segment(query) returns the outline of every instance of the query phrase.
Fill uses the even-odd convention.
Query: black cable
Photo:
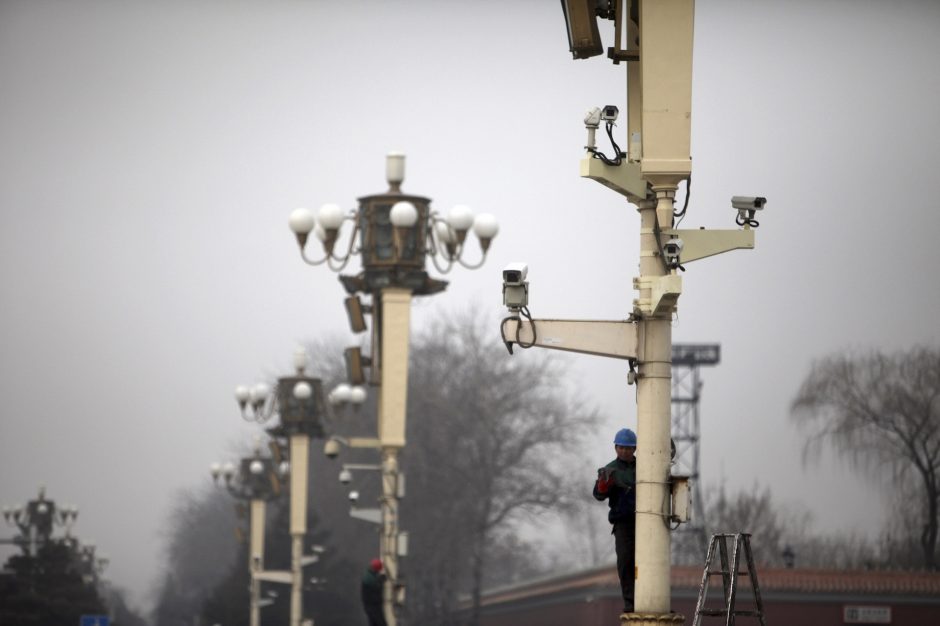
[[[532,347],[536,344],[537,336],[536,326],[527,307],[522,307],[520,311],[525,318],[529,321],[532,328],[533,338],[531,342],[527,343],[520,341],[519,335],[522,325],[521,320],[517,326],[515,342],[520,348],[527,349]]]
[[[612,130],[613,126],[613,122],[606,122],[606,130],[609,138],[614,149],[615,158],[611,159],[597,149],[592,147],[588,149],[591,153],[593,157],[601,160],[606,164],[612,166],[619,166],[622,162],[622,157],[624,156],[615,140],[614,141]]]
[[[691,179],[691,172],[686,180],[686,194],[683,207],[680,212],[674,212],[674,218],[681,220],[685,216],[688,206],[690,197]]]
[[[751,217],[744,215],[743,213],[739,213],[735,219],[736,224],[740,226],[748,225],[749,227],[756,228],[760,226],[759,221]]]

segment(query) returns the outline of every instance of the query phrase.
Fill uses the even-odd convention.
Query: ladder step
[[[731,576],[732,572],[726,572],[722,570],[710,570],[706,573],[710,576],[713,575],[727,575]],[[738,575],[750,576],[750,573],[746,571],[738,571]]]
[[[697,612],[702,615],[713,616],[723,616],[727,615],[727,609],[705,609],[703,608]],[[753,617],[761,615],[760,611],[746,610],[734,610],[731,614],[742,616],[748,616]]]

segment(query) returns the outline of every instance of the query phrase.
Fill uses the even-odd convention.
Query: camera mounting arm
[[[513,343],[564,351],[595,355],[628,360],[637,359],[637,334],[636,325],[630,321],[562,320],[553,319],[525,321],[513,316],[503,320],[501,327],[502,338],[511,354]],[[538,333],[533,332],[533,325],[537,325]]]

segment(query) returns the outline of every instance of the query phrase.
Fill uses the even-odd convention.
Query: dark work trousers
[[[618,522],[613,525],[612,533],[615,538],[615,545],[618,575],[620,580],[625,612],[632,612],[634,608],[635,556],[635,524],[631,523]]]
[[[387,626],[382,607],[381,605],[368,604],[363,606],[367,615],[369,626]]]

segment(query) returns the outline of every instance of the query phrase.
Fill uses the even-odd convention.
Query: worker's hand
[[[613,472],[612,468],[603,467],[598,469],[598,476],[596,486],[598,492],[602,494],[607,493],[613,481]]]

